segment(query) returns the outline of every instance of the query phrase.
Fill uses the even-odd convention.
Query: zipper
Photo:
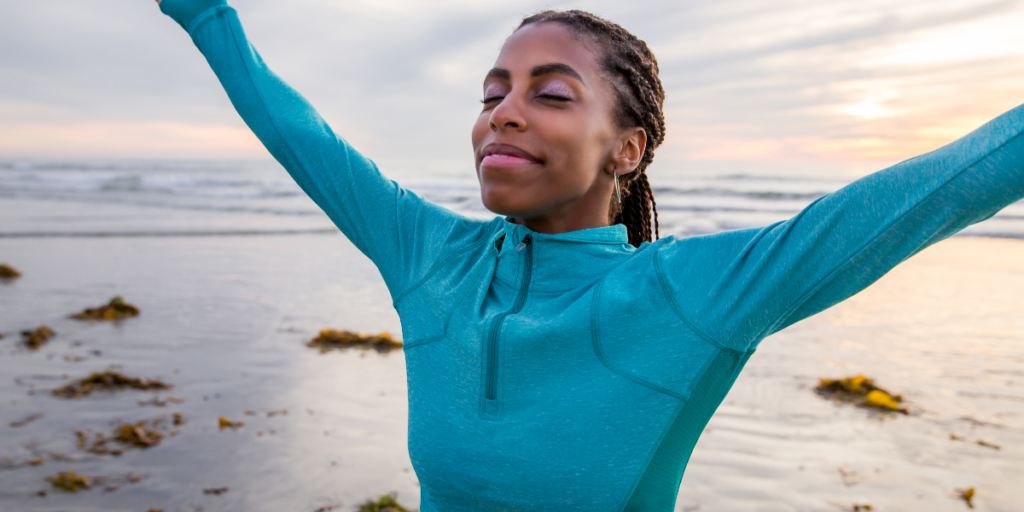
[[[528,288],[530,283],[532,271],[532,240],[529,233],[516,248],[517,251],[526,251],[524,258],[525,262],[525,268],[521,285],[512,308],[501,314],[494,320],[488,332],[487,351],[487,360],[485,390],[485,398],[489,400],[496,400],[497,396],[498,342],[498,334],[502,323],[508,315],[517,314],[522,308],[525,302]]]

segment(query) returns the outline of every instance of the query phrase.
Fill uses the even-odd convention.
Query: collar
[[[546,293],[559,293],[575,289],[599,279],[612,268],[620,264],[636,251],[628,242],[627,230],[623,224],[556,234],[539,233],[505,219],[503,227],[504,241],[497,260],[496,276],[499,280],[511,286],[518,286],[521,274],[524,252],[515,250],[527,235],[531,236],[533,261],[530,289],[535,292]]]
[[[528,233],[532,240],[547,240],[561,242],[590,243],[614,245],[628,244],[628,235],[626,227],[622,223],[606,227],[593,228],[555,234],[548,234],[536,232],[523,225],[512,223],[509,217],[505,217],[503,229],[509,241],[515,240],[517,245]]]

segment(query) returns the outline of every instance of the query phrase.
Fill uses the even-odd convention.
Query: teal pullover
[[[1024,197],[1024,107],[1018,107],[954,143],[862,179],[816,201],[792,219],[769,226],[681,239],[669,237],[633,248],[622,225],[552,235],[535,232],[502,219],[471,220],[426,201],[385,178],[373,163],[336,135],[304,99],[270,71],[247,40],[234,10],[222,0],[163,0],[162,9],[186,28],[222,83],[237,111],[284,168],[381,272],[401,318],[407,363],[410,455],[422,489],[421,511],[671,511],[689,455],[704,427],[761,339],[854,295],[911,255]]]

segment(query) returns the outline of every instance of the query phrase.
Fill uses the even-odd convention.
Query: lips
[[[514,167],[526,165],[539,164],[543,161],[526,152],[521,149],[511,145],[492,143],[484,147],[482,154],[481,166],[496,167]]]

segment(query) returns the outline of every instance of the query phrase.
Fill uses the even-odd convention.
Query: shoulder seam
[[[707,342],[714,346],[719,348],[737,351],[738,350],[729,346],[706,333],[686,316],[672,294],[670,290],[660,257],[661,248],[655,250],[653,255],[655,270],[662,291],[674,313],[692,330]]]
[[[401,293],[397,295],[392,304],[393,306],[397,306],[400,301],[421,286],[449,262],[460,255],[473,249],[488,241],[494,233],[490,233],[480,239],[454,252],[436,264],[418,281]]]
[[[452,317],[461,303],[472,291],[473,287],[469,286],[466,290],[453,305],[447,315],[440,335],[430,338],[423,339],[422,341],[413,340],[413,341],[406,340],[403,350],[410,350],[417,347],[445,339],[447,336],[447,331]],[[474,279],[485,267],[486,266],[481,266],[473,275]]]

